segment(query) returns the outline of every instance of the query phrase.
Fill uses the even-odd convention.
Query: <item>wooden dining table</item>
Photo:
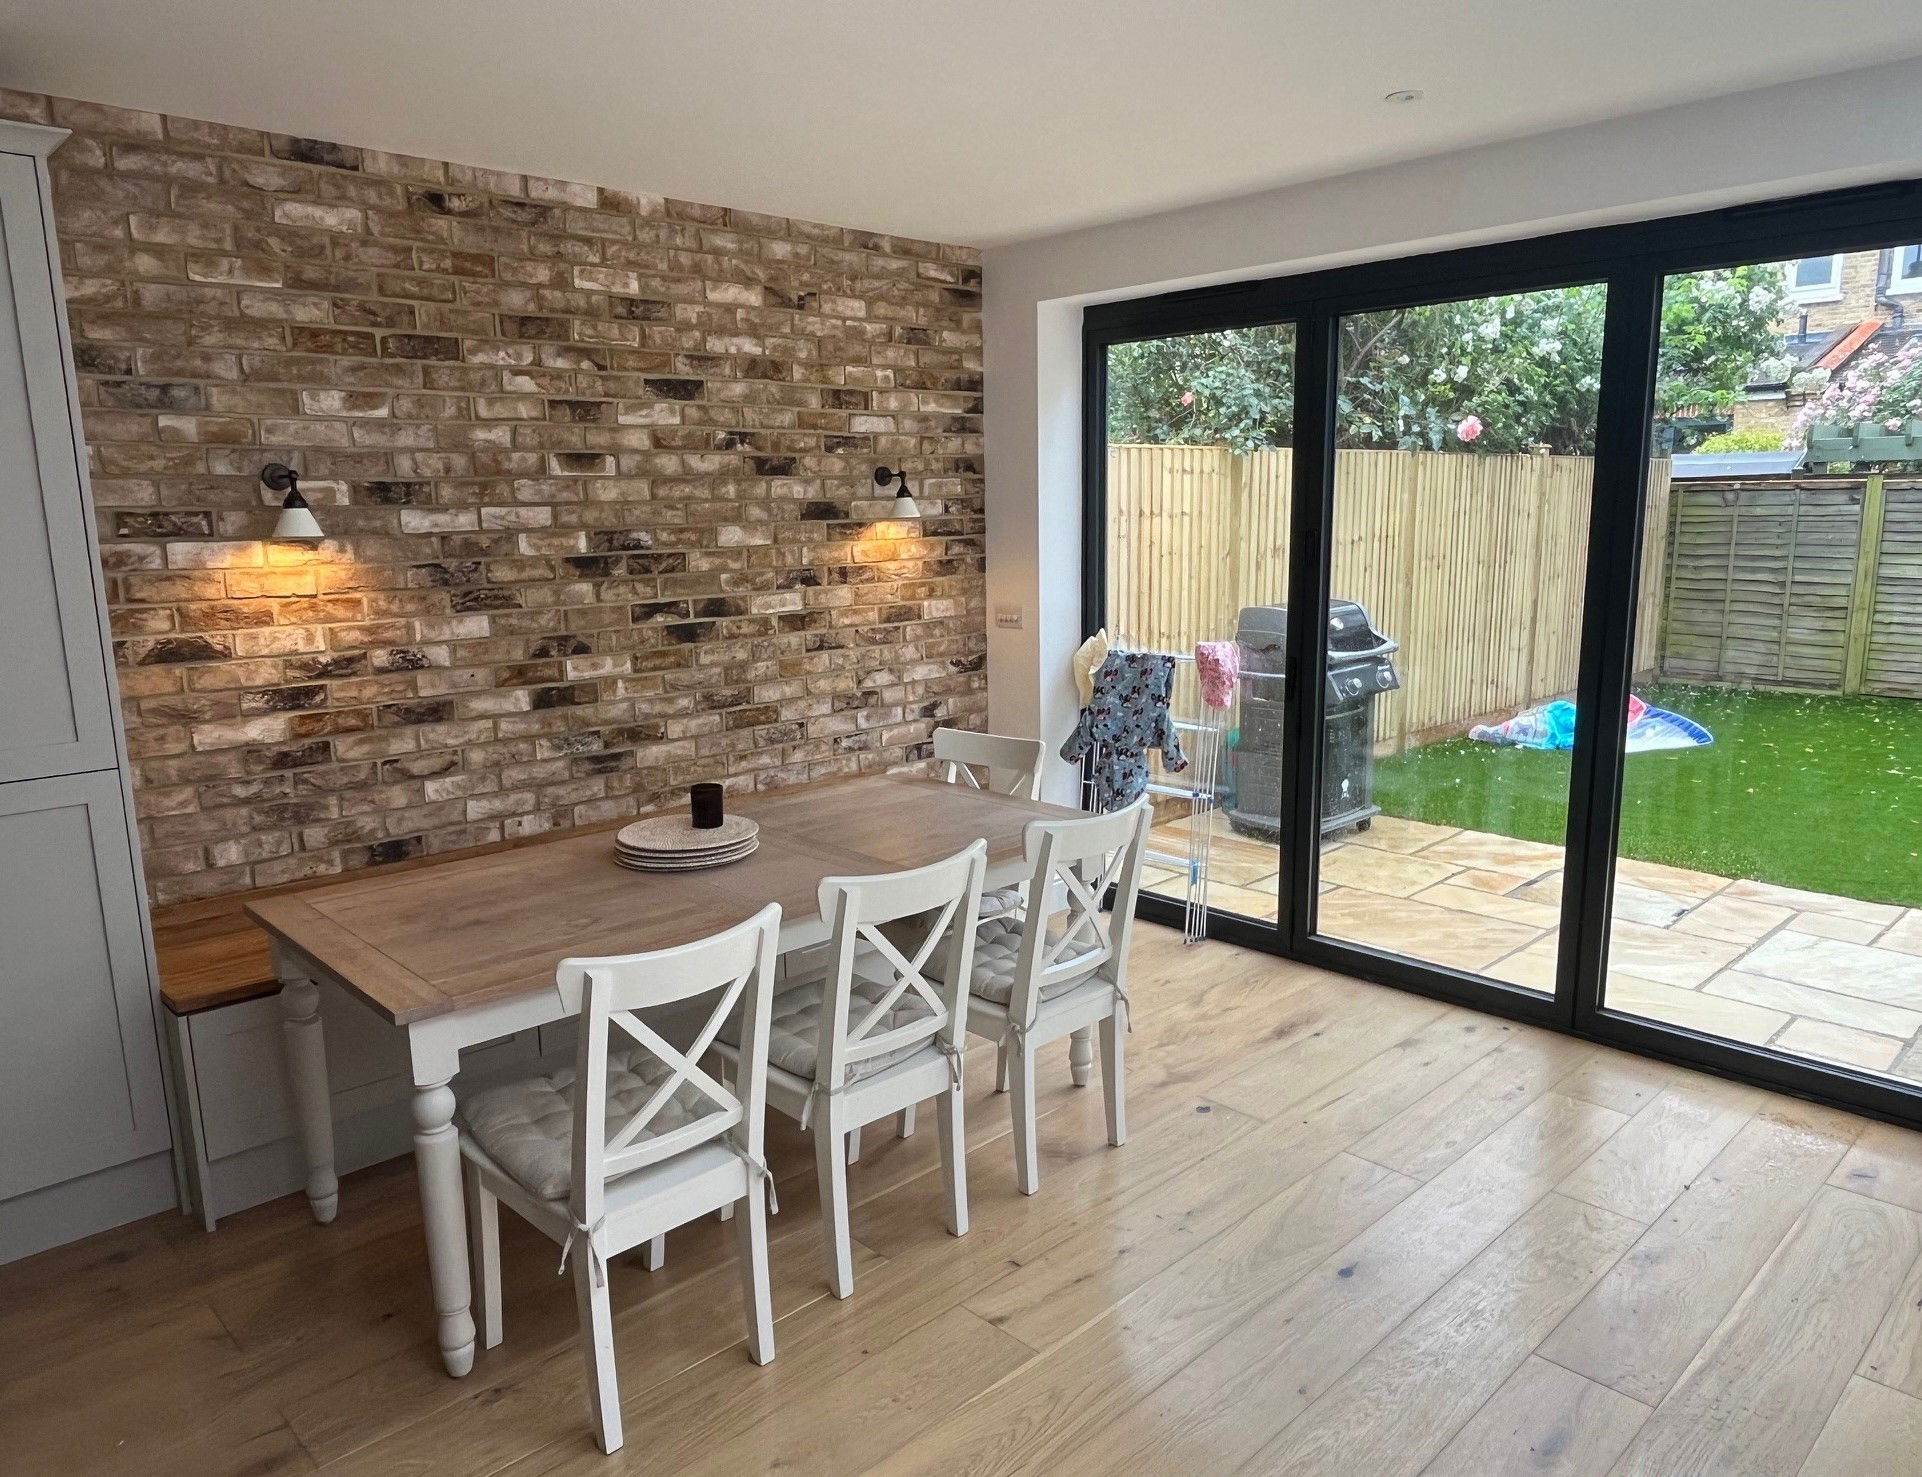
[[[338,1209],[338,1188],[318,981],[328,980],[405,1032],[410,1057],[415,1156],[440,1349],[449,1374],[463,1377],[474,1365],[475,1339],[454,1089],[462,1050],[570,1016],[556,985],[556,966],[563,957],[619,955],[676,946],[740,922],[771,901],[782,905],[781,951],[811,947],[829,936],[817,896],[826,877],[875,874],[926,865],[985,840],[989,886],[1008,886],[1025,878],[1024,832],[1032,820],[1079,815],[1072,809],[915,777],[888,774],[759,794],[730,808],[759,822],[760,846],[743,861],[699,872],[641,873],[616,865],[612,831],[603,829],[392,875],[373,874],[321,888],[258,899],[246,911],[271,937],[283,1008],[289,1086],[306,1166],[306,1193],[317,1220],[330,1222]]]

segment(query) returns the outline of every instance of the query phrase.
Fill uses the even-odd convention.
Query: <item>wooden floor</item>
[[[627,1448],[603,1459],[589,1438],[572,1296],[551,1245],[504,1216],[505,1340],[462,1382],[444,1376],[434,1345],[411,1170],[402,1162],[348,1178],[336,1224],[315,1226],[297,1196],[231,1219],[209,1238],[169,1215],[0,1269],[0,1472],[28,1474],[406,1474],[1011,1472],[1432,1474],[1599,1473],[1871,1477],[1922,1472],[1922,1137],[1417,998],[1145,926],[1138,932],[1129,1145],[1105,1147],[1099,1090],[1070,1087],[1064,1054],[1047,1068],[1041,1193],[1015,1195],[1004,1100],[988,1094],[987,1051],[971,1063],[973,1231],[959,1242],[944,1232],[932,1124],[908,1142],[872,1130],[854,1177],[858,1289],[847,1303],[826,1296],[806,1140],[771,1122],[782,1204],[774,1250],[778,1358],[764,1369],[746,1360],[730,1238],[711,1222],[671,1235],[666,1269],[613,1268]]]

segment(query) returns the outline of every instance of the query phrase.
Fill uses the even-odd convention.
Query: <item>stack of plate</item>
[[[745,858],[758,847],[758,822],[744,817],[728,817],[719,828],[695,829],[686,815],[661,815],[638,821],[619,830],[615,839],[617,863],[626,868],[645,871],[687,871],[722,865]]]

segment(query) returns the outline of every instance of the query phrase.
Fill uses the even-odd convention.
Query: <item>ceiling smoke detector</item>
[[[1421,100],[1424,95],[1422,91],[1417,89],[1404,89],[1390,92],[1384,96],[1384,101],[1391,104],[1410,104]]]

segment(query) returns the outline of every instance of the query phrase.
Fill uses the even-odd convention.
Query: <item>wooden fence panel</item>
[[[1588,457],[1351,451],[1337,452],[1330,591],[1366,607],[1378,628],[1403,645],[1396,659],[1404,687],[1379,701],[1376,727],[1384,747],[1398,749],[1461,733],[1473,722],[1505,717],[1532,703],[1573,692],[1577,672],[1592,476]],[[1238,457],[1225,448],[1122,445],[1109,449],[1109,629],[1124,644],[1183,653],[1199,640],[1232,637],[1242,606],[1286,603],[1290,451],[1273,449]],[[1638,651],[1657,650],[1667,574],[1668,482],[1666,461],[1653,464],[1644,587],[1638,613]]]
[[[1844,689],[1864,497],[1863,481],[1815,484],[1790,482],[1693,484],[1676,490],[1672,498],[1668,609],[1661,667],[1663,675],[1710,682],[1836,690]]]
[[[1922,483],[1891,482],[1886,485],[1878,563],[1873,586],[1863,687],[1867,691],[1890,696],[1922,698]]]

